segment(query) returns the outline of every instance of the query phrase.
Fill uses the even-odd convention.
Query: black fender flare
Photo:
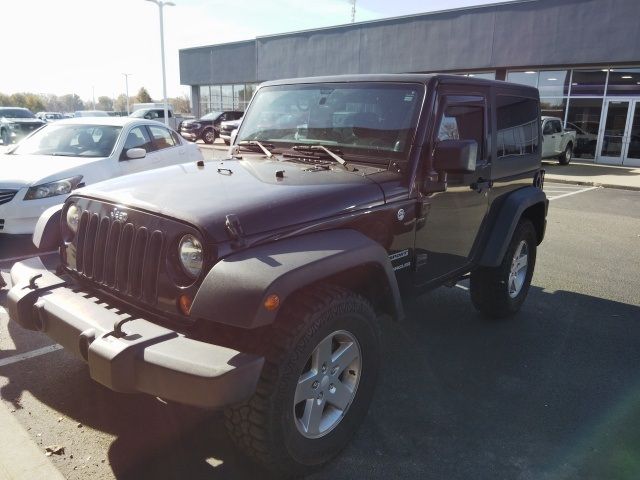
[[[536,205],[543,205],[544,213],[544,218],[541,219],[542,226],[542,230],[539,235],[539,244],[544,236],[544,227],[546,220],[546,215],[548,208],[548,200],[544,192],[538,187],[528,186],[514,191],[507,196],[501,203],[492,223],[490,224],[491,228],[481,257],[479,262],[480,266],[493,267],[499,266],[502,261],[517,225],[526,210]]]
[[[37,222],[32,238],[33,243],[40,251],[49,251],[58,248],[62,242],[62,237],[60,227],[61,215],[64,204],[60,204],[51,207],[43,212]]]
[[[399,289],[387,251],[379,244],[359,232],[349,229],[316,232],[253,247],[224,258],[209,271],[194,298],[189,314],[194,317],[247,329],[272,324],[279,311],[268,311],[263,305],[269,295],[278,294],[281,307],[289,295],[301,288],[335,275],[363,266],[373,266],[381,269],[386,280],[394,317],[403,318],[403,308]]]

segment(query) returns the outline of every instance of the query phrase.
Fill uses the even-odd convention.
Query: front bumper
[[[198,140],[200,137],[200,132],[198,131],[180,131],[180,135],[187,139],[192,140]]]
[[[11,201],[4,204],[0,205],[0,220],[3,220],[0,230],[0,234],[33,234],[38,220],[42,214],[50,207],[63,203],[67,197],[66,195],[33,200],[23,200],[28,188],[25,187],[20,189]]]
[[[93,297],[87,292],[78,291],[64,280],[46,269],[38,257],[15,264],[11,271],[12,287],[8,294],[9,318],[28,329],[39,330],[87,363],[91,378],[115,391],[129,393],[139,392],[190,405],[213,408],[241,402],[249,398],[255,390],[265,358],[192,339],[139,317],[130,315]]]

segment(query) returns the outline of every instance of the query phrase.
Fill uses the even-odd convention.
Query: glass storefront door
[[[621,99],[617,98],[605,100],[604,117],[604,127],[601,131],[599,147],[599,163],[630,166],[640,166],[640,99]]]
[[[640,99],[633,101],[633,109],[630,117],[630,121],[628,137],[628,147],[626,157],[622,164],[627,166],[640,167]]]

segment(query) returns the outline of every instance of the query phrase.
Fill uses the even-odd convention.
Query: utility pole
[[[164,45],[163,8],[166,6],[176,6],[173,2],[165,0],[146,0],[153,3],[154,3],[158,6],[159,10],[160,36],[161,58],[162,67],[163,87],[164,118],[165,125],[169,125],[168,116],[168,109],[166,89],[166,81],[165,62]]]
[[[126,92],[126,104],[127,116],[131,115],[130,114],[129,96],[128,91],[128,76],[132,75],[129,73],[121,73],[125,76]]]
[[[351,14],[351,23],[353,23],[355,22],[356,10],[356,0],[351,0],[352,5]]]

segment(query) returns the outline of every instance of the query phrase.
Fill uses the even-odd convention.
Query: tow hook
[[[28,287],[32,290],[36,290],[38,287],[36,283],[35,283],[37,279],[42,277],[44,275],[40,274],[36,274],[38,275],[35,275],[29,279],[29,283]]]

